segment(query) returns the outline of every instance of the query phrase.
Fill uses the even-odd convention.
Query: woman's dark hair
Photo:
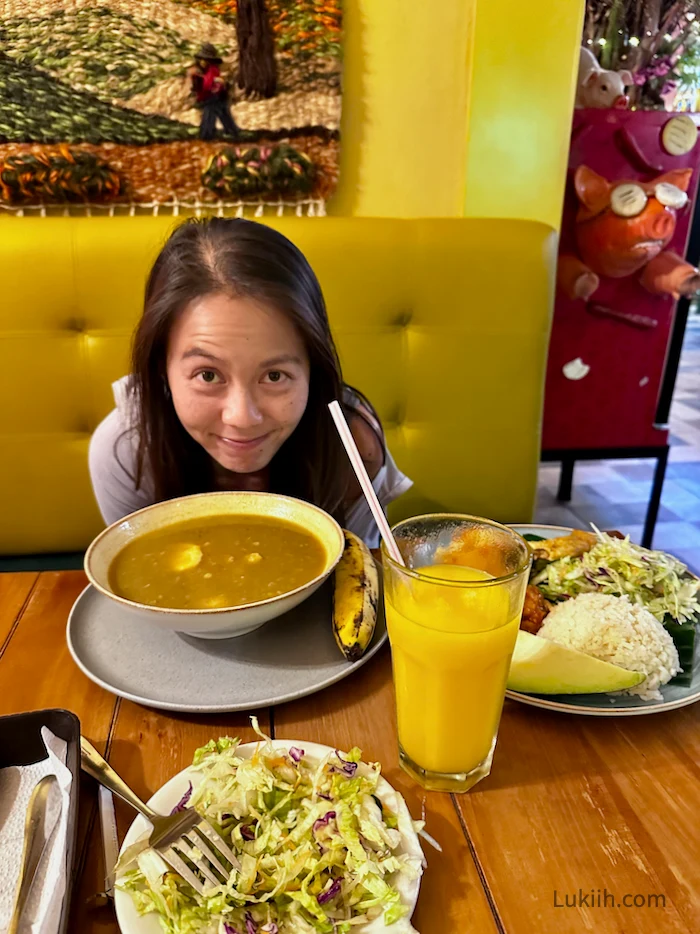
[[[156,260],[146,284],[144,312],[135,333],[132,351],[133,390],[136,405],[138,442],[135,483],[140,486],[147,472],[152,479],[156,501],[214,489],[213,463],[202,447],[188,434],[177,417],[167,384],[166,361],[168,338],[175,319],[193,300],[216,293],[265,301],[289,317],[304,341],[310,364],[309,402],[297,428],[277,452],[270,466],[270,490],[311,501],[343,521],[343,502],[350,484],[350,467],[327,408],[330,401],[343,398],[345,389],[320,285],[304,255],[285,237],[268,226],[240,219],[212,219],[187,221],[173,232]]]

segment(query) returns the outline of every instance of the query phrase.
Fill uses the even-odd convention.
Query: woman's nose
[[[244,388],[232,386],[226,396],[222,413],[222,421],[229,426],[243,429],[258,425],[262,422],[263,417],[253,393]]]

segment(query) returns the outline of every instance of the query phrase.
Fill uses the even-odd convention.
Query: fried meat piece
[[[526,592],[522,616],[520,624],[520,628],[533,634],[537,633],[541,627],[545,618],[549,611],[550,607],[538,587],[534,585],[528,585]]]
[[[579,557],[591,550],[597,541],[597,536],[593,533],[574,529],[569,535],[531,543],[535,559],[544,559],[548,561],[554,561],[564,557]]]

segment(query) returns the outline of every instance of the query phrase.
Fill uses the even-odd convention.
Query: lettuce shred
[[[660,551],[652,551],[631,543],[628,537],[624,539],[613,538],[602,532],[597,532],[598,541],[591,550],[579,557],[565,557],[548,564],[533,580],[548,600],[557,601],[584,593],[598,593],[619,596],[627,595],[631,602],[644,606],[663,624],[670,619],[679,624],[694,624],[700,617],[700,581],[692,575],[681,561]]]
[[[220,832],[240,861],[218,885],[209,885],[201,895],[171,870],[151,848],[137,854],[137,868],[121,875],[118,885],[130,894],[139,913],[156,913],[166,934],[326,934],[348,934],[364,923],[380,917],[392,934],[415,934],[395,882],[400,876],[414,878],[420,874],[420,861],[403,853],[396,815],[377,803],[378,764],[360,765],[361,751],[355,747],[348,754],[330,753],[321,760],[312,759],[295,747],[291,753],[268,738],[251,718],[261,741],[250,759],[239,754],[239,740],[228,737],[212,740],[195,752],[192,769],[201,774],[188,802]]]

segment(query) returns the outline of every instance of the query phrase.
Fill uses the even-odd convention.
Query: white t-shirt
[[[98,426],[91,439],[89,449],[89,467],[94,493],[103,518],[108,525],[139,509],[156,503],[151,476],[145,474],[138,490],[135,483],[138,437],[131,418],[129,393],[130,377],[126,376],[113,384],[116,407]],[[381,504],[385,507],[412,486],[412,481],[400,471],[387,449],[384,463],[372,482]],[[345,524],[348,529],[363,539],[370,548],[379,546],[379,532],[365,499],[361,497],[347,511]]]

